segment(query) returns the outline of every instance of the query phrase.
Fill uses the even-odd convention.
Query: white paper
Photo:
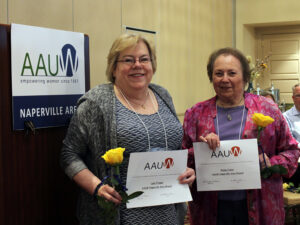
[[[207,143],[199,142],[193,144],[196,168],[197,186],[198,191],[232,190],[253,189],[261,189],[261,184],[257,139],[245,139],[241,140],[220,141],[220,147],[213,151],[209,148]]]
[[[179,184],[177,177],[187,169],[187,150],[178,150],[176,151],[143,152],[139,153],[131,153],[129,161],[126,186],[128,189],[128,195],[136,191],[143,191],[144,193],[138,197],[131,200],[127,204],[127,208],[145,207],[147,206],[162,205],[190,201],[192,200],[191,194],[187,184]]]

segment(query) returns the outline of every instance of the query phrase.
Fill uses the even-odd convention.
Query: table
[[[285,224],[293,224],[300,225],[300,194],[287,191],[284,191],[283,196],[284,200],[285,216]]]

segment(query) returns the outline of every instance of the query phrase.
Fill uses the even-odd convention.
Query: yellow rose
[[[114,165],[121,164],[123,160],[123,153],[125,150],[125,148],[119,148],[121,147],[113,149],[112,149],[108,151],[106,151],[106,153],[102,156],[101,156],[105,161],[106,163],[110,165]]]
[[[274,119],[272,117],[263,115],[264,114],[258,113],[254,113],[252,117],[253,122],[258,126],[263,127],[263,128],[270,124],[274,122]]]
[[[283,190],[287,190],[289,187],[290,186],[286,183],[283,183]]]

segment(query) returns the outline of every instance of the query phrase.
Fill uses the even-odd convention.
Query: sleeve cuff
[[[87,166],[81,161],[74,161],[76,162],[72,162],[65,170],[65,172],[70,179],[74,178],[72,177],[74,176],[78,173],[84,169],[87,169]]]

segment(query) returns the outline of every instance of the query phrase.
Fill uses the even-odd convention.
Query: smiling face
[[[238,103],[241,99],[243,95],[245,83],[243,79],[243,74],[241,64],[238,59],[231,55],[221,55],[217,57],[214,63],[213,69],[212,80],[215,91],[219,99],[224,102],[233,103]]]
[[[138,90],[147,88],[152,79],[153,73],[152,65],[151,61],[144,63],[140,63],[140,60],[144,58],[150,57],[148,49],[146,45],[143,41],[139,41],[136,45],[127,49],[120,53],[116,67],[113,74],[115,78],[115,84],[124,91],[129,90]],[[133,65],[127,64],[129,63],[123,62],[133,58],[137,61]]]

